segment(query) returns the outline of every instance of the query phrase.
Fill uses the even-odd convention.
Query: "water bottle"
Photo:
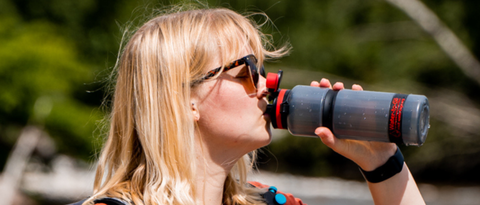
[[[269,73],[267,77],[267,87],[270,93],[269,99],[272,103],[267,106],[267,113],[270,117],[274,128],[283,129],[288,129],[292,135],[317,137],[314,132],[316,128],[321,126],[328,127],[337,138],[385,142],[409,145],[420,146],[425,142],[429,127],[429,106],[428,99],[422,95],[409,95],[383,92],[344,90],[336,91],[326,88],[299,85],[290,90],[286,89],[278,89],[282,74],[280,70],[278,74]]]

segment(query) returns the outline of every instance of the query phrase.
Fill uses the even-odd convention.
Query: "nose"
[[[257,98],[261,99],[266,97],[268,95],[268,91],[266,85],[266,78],[260,75],[259,78],[257,86]]]

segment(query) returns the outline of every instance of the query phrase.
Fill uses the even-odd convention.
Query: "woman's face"
[[[207,146],[213,146],[212,148],[224,154],[230,153],[240,156],[270,143],[271,137],[269,122],[268,118],[264,113],[268,104],[265,95],[265,78],[261,76],[257,85],[258,89],[254,87],[249,76],[248,67],[245,65],[241,65],[228,71],[224,72],[217,78],[212,80],[208,80],[201,84],[194,90],[193,99],[195,102],[198,113],[198,124],[202,139]],[[238,56],[237,60],[251,53],[245,51],[242,56]],[[220,66],[220,60],[215,65]],[[216,68],[214,65],[211,69]]]

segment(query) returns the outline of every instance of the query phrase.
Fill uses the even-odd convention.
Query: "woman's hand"
[[[372,171],[385,163],[395,152],[397,148],[395,144],[391,143],[364,141],[341,139],[336,138],[328,128],[324,127],[320,127],[315,130],[315,132],[320,138],[324,144],[332,149],[336,152],[346,157],[354,162],[364,170],[367,171]],[[312,81],[311,86],[334,89],[332,90],[340,90],[344,89],[343,83],[339,82],[336,83],[332,86],[329,80],[324,78],[320,82]],[[351,89],[360,91],[364,89],[359,85],[354,84]]]
[[[354,162],[364,170],[367,171],[372,171],[386,163],[389,158],[394,154],[397,148],[395,144],[391,143],[376,142],[341,139],[336,138],[328,128],[320,127],[315,130],[315,132],[321,139],[323,143],[338,153],[348,158]],[[375,204],[380,205],[386,204],[413,205],[415,204],[424,205],[425,203],[411,174],[406,164],[404,164],[401,172],[386,180],[379,183],[373,183],[367,182]],[[330,88],[334,90],[339,90],[344,89],[343,83],[338,82],[333,85],[327,79],[323,79],[319,82],[314,81],[310,85],[325,88]],[[362,87],[358,85],[353,85],[351,90],[357,90],[361,93]]]

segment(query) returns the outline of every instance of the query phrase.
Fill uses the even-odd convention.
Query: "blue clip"
[[[275,197],[275,201],[280,205],[282,205],[286,203],[287,201],[286,197],[282,194],[276,194]]]

